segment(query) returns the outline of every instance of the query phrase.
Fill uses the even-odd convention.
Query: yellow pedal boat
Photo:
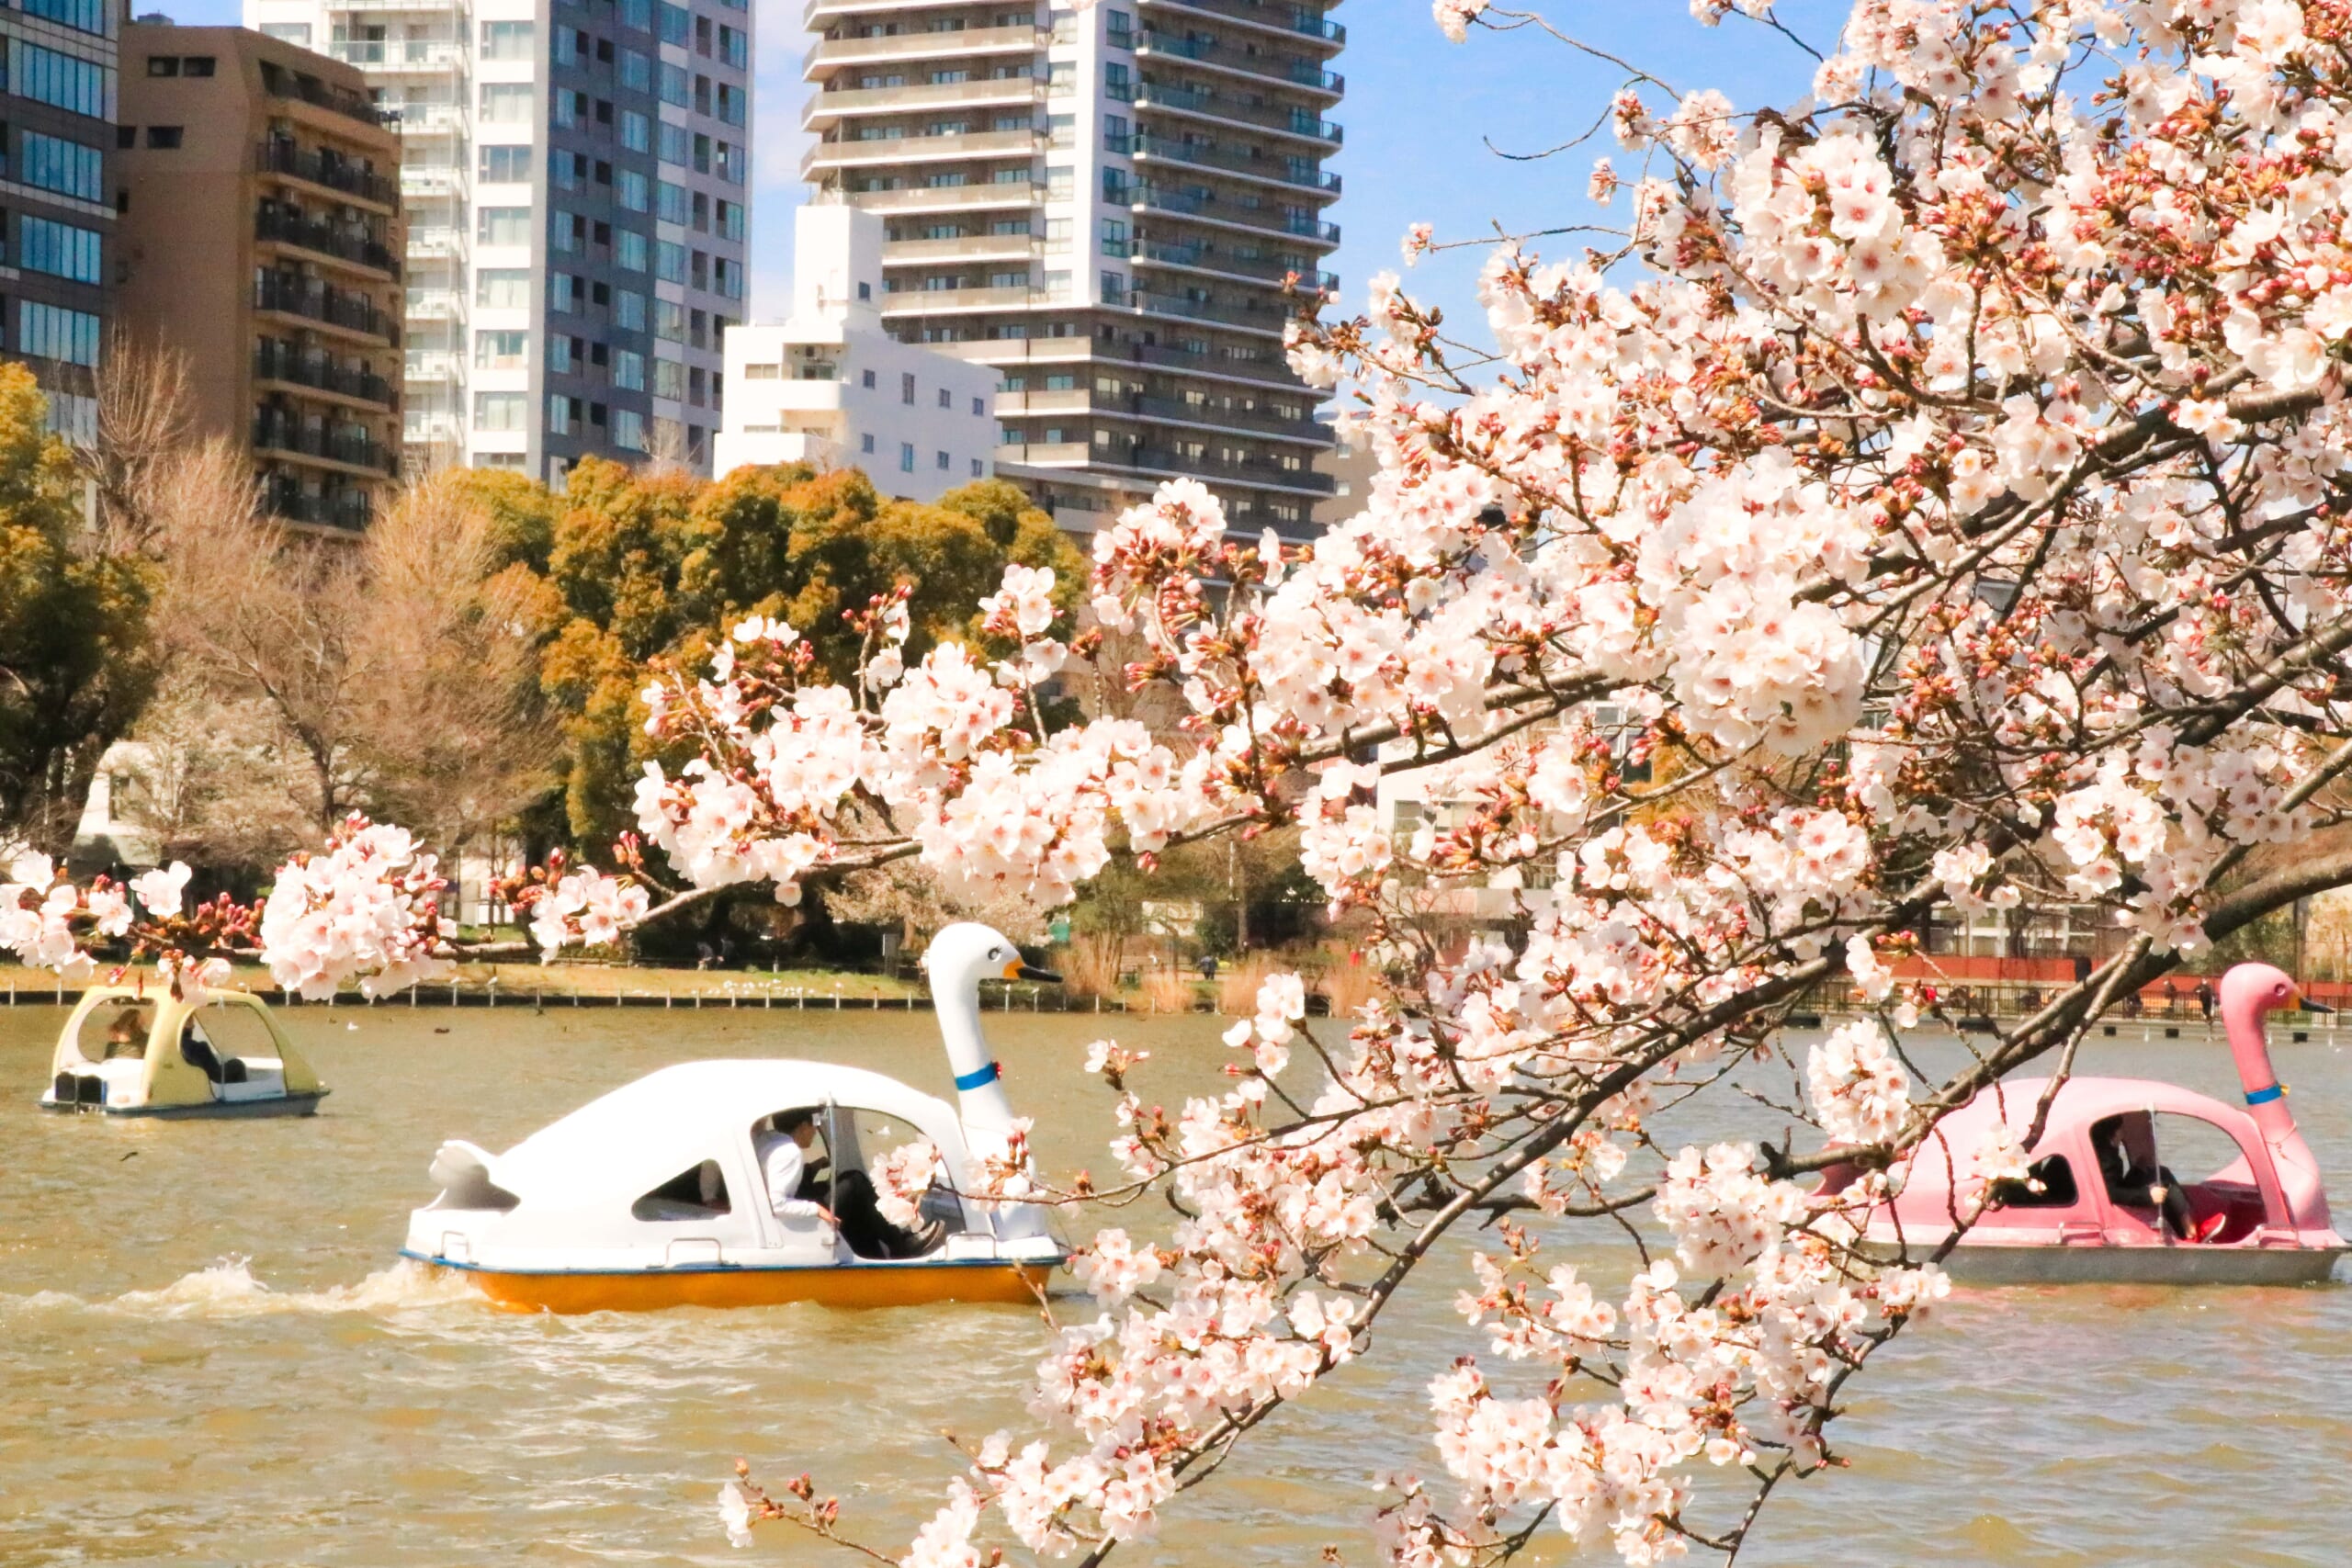
[[[179,999],[167,993],[111,985],[87,990],[61,1032],[52,1058],[50,1081],[38,1101],[44,1110],[169,1119],[284,1117],[312,1114],[329,1091],[263,1001],[245,993],[197,988]]]

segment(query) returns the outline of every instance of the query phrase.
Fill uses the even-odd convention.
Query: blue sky
[[[1487,150],[1486,138],[1508,152],[1532,151],[1582,132],[1603,108],[1621,74],[1529,29],[1505,35],[1477,28],[1463,47],[1444,42],[1424,0],[1352,0],[1333,12],[1351,29],[1347,49],[1334,64],[1347,76],[1347,97],[1331,115],[1346,128],[1346,148],[1331,165],[1345,176],[1345,193],[1330,215],[1342,225],[1344,243],[1331,265],[1341,276],[1346,305],[1360,306],[1363,282],[1375,271],[1400,266],[1399,241],[1413,221],[1434,222],[1440,238],[1476,239],[1498,221],[1514,231],[1587,221],[1594,216],[1582,195],[1591,158],[1607,141],[1547,160],[1516,164]],[[1684,89],[1710,85],[1726,92],[1740,108],[1790,101],[1805,92],[1812,62],[1791,43],[1736,17],[1715,30],[1692,23],[1681,0],[1637,0],[1609,6],[1555,6],[1549,13],[1557,25]],[[754,0],[759,7],[751,314],[782,314],[788,298],[791,210],[802,195],[796,175],[804,142],[798,130],[801,0]],[[1482,253],[1475,250],[1430,258],[1408,277],[1410,289],[1443,306],[1464,334],[1477,338],[1473,286]],[[1843,8],[1824,0],[1784,0],[1780,12],[1816,47],[1828,48]],[[187,25],[235,25],[238,0],[165,0],[162,8]],[[1579,241],[1544,243],[1572,254]]]

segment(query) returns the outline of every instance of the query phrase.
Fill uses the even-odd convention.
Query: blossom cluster
[[[263,956],[277,984],[313,1000],[331,999],[346,981],[356,979],[368,997],[389,994],[448,974],[447,945],[456,925],[443,915],[439,898],[447,885],[438,874],[438,857],[421,851],[406,829],[354,817],[331,839],[322,852],[298,853],[280,869],[258,916]]]

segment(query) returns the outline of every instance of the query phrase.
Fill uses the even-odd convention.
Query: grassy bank
[[[503,998],[561,997],[724,998],[829,1000],[836,995],[853,1000],[900,1001],[924,994],[918,981],[844,971],[805,969],[772,971],[668,969],[606,964],[554,963],[461,964],[451,981],[436,983],[431,989],[476,993],[494,991]],[[110,971],[103,965],[87,982],[61,981],[51,973],[0,964],[0,996],[74,998],[85,984],[108,984]],[[266,971],[255,965],[239,965],[231,983],[236,987],[273,997],[277,988]],[[141,976],[152,985],[154,969],[142,964],[125,975],[123,983],[136,983]]]

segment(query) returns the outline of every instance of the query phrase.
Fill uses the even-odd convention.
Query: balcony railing
[[[804,75],[814,76],[820,70],[841,64],[888,62],[970,53],[1002,53],[1043,49],[1045,40],[1034,25],[938,31],[928,30],[877,37],[838,37],[820,39],[804,58]]]
[[[881,298],[881,312],[887,316],[918,314],[930,310],[1014,309],[1057,301],[1043,288],[1029,286],[1005,286],[941,289],[907,289],[887,292]]]
[[[1033,182],[998,184],[992,182],[952,186],[913,187],[885,191],[848,191],[852,205],[877,211],[922,211],[1030,206],[1044,198],[1046,186]]]
[[[1195,457],[1174,451],[1150,447],[1134,447],[1120,455],[1114,453],[1104,460],[1115,466],[1201,478],[1210,478],[1328,494],[1335,489],[1333,478],[1303,466],[1292,469],[1272,461],[1223,462],[1204,457]]]
[[[264,493],[265,507],[270,513],[288,521],[355,531],[366,530],[372,519],[372,496],[364,490],[342,489],[305,494],[291,475],[277,474],[267,478]]]
[[[1204,116],[1337,145],[1343,143],[1343,128],[1300,107],[1284,110],[1245,104],[1212,91],[1146,79],[1136,86],[1134,101],[1137,106]]]
[[[1127,199],[1134,209],[1163,211],[1218,222],[1268,230],[1337,245],[1340,242],[1340,227],[1329,221],[1219,201],[1214,193],[1193,193],[1139,182],[1128,187]]]
[[[1015,104],[1043,97],[1043,81],[1033,76],[1001,79],[974,79],[950,84],[922,84],[895,88],[843,89],[810,94],[804,104],[802,118],[803,127],[813,129],[818,122],[861,113],[896,113],[937,108]]]
[[[331,57],[356,65],[386,70],[448,68],[462,64],[465,57],[460,46],[453,40],[335,40],[330,45]]]
[[[406,293],[403,309],[409,317],[421,320],[446,321],[463,321],[467,315],[466,296],[459,291],[449,289],[424,289],[412,288]]]
[[[1229,171],[1256,178],[1338,195],[1341,189],[1341,177],[1337,173],[1294,166],[1285,163],[1226,151],[1213,146],[1145,135],[1136,139],[1135,152],[1146,157],[1178,161],[1200,166]]]
[[[1184,400],[1142,395],[1127,399],[1133,413],[1221,428],[1246,430],[1308,438],[1317,436],[1320,426],[1311,416],[1284,417],[1264,410],[1242,410],[1193,402]]]
[[[1193,352],[1169,344],[1137,344],[1128,345],[1128,359],[1138,364],[1164,367],[1195,373],[1261,382],[1274,387],[1304,388],[1279,354],[1264,360],[1237,360]]]
[[[295,278],[282,274],[265,274],[256,280],[254,304],[257,310],[293,315],[372,335],[396,346],[400,340],[400,321],[367,296],[333,288],[314,280]]]
[[[390,381],[368,368],[339,366],[324,354],[315,351],[305,353],[287,344],[272,341],[256,345],[252,370],[256,378],[282,382],[329,392],[388,409],[395,400]]]
[[[1147,29],[1138,41],[1137,51],[1140,56],[1171,56],[1277,81],[1337,97],[1344,92],[1344,77],[1308,61],[1250,53],[1230,44]]]
[[[1326,270],[1291,265],[1283,262],[1238,257],[1208,246],[1170,243],[1149,240],[1138,240],[1131,243],[1131,259],[1148,265],[1156,264],[1259,279],[1278,286],[1294,276],[1301,288],[1334,291],[1340,287],[1338,274]]]
[[[389,475],[398,474],[398,454],[383,446],[363,429],[342,428],[332,431],[301,426],[290,419],[266,412],[255,418],[253,429],[253,445],[259,450],[303,456]]]
[[[405,104],[388,112],[388,122],[405,135],[463,133],[466,128],[466,114],[462,106],[451,103]]]
[[[1040,242],[1035,236],[1023,233],[1001,235],[967,235],[944,238],[887,242],[882,258],[886,267],[949,261],[1023,260],[1035,251]]]
[[[805,180],[814,169],[967,158],[985,160],[1031,156],[1043,139],[1032,130],[978,131],[936,135],[863,139],[826,138],[813,144],[804,157],[802,172]]]
[[[256,239],[290,244],[368,267],[397,277],[401,260],[373,233],[266,208],[256,215]]]
[[[1265,7],[1255,5],[1238,5],[1229,0],[1142,0],[1145,5],[1170,6],[1276,31],[1283,31],[1340,45],[1346,42],[1346,27],[1324,17],[1294,10],[1285,15],[1267,16]]]
[[[330,152],[302,148],[289,141],[273,139],[261,141],[256,148],[256,167],[262,171],[284,175],[387,207],[398,206],[400,188],[391,179]]]
[[[1137,289],[1129,291],[1126,300],[1137,310],[1149,314],[1209,321],[1280,334],[1290,313],[1278,308],[1244,304],[1227,304]]]
[[[311,76],[290,70],[273,62],[263,61],[260,67],[265,91],[273,96],[297,98],[343,117],[371,126],[384,123],[383,114],[366,96]]]

